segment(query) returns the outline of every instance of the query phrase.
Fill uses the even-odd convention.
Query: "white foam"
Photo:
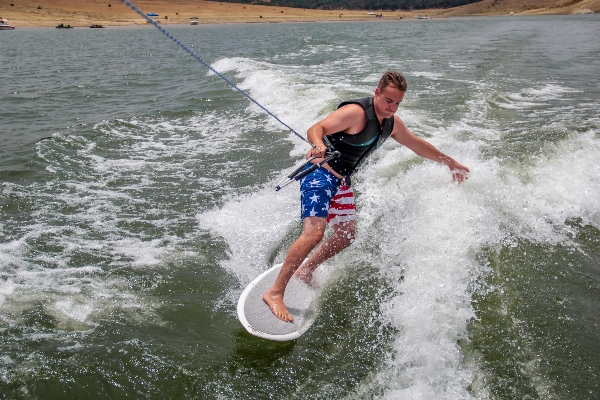
[[[249,93],[254,99],[304,138],[307,129],[324,116],[321,110],[331,111],[330,107],[337,97],[337,90],[351,87],[344,83],[332,84],[330,79],[319,79],[318,74],[323,69],[306,71],[299,70],[287,71],[283,66],[241,58],[220,59],[212,67],[221,72],[235,70],[236,76],[243,81],[238,86],[243,90]],[[298,156],[306,152],[307,144],[290,133],[288,137],[296,146],[291,156]],[[287,130],[284,126],[272,117],[267,117],[268,128],[272,131]],[[255,115],[260,115],[264,120],[265,112],[253,103],[249,103],[250,110]],[[305,84],[308,80],[313,84]]]
[[[538,157],[531,168],[526,172],[525,179],[521,175],[511,177],[510,184],[511,195],[506,197],[503,209],[514,216],[521,226],[529,228],[524,232],[532,239],[550,241],[555,243],[566,238],[554,228],[563,225],[566,220],[581,218],[583,224],[589,224],[600,229],[600,172],[600,165],[597,161],[597,157],[600,152],[600,145],[593,131],[557,143],[547,145],[543,155]]]
[[[494,102],[500,107],[505,109],[524,110],[533,108],[537,108],[551,101],[563,101],[568,100],[567,94],[579,92],[576,90],[556,84],[547,84],[537,87],[526,87],[517,92],[507,92],[498,96],[498,100]],[[546,112],[552,114],[556,113],[554,109],[545,109],[537,112]]]
[[[365,232],[357,238],[357,245],[364,241],[379,240],[381,268],[391,282],[399,282],[399,273],[405,278],[395,289],[397,294],[384,307],[388,319],[400,332],[394,345],[395,352],[378,376],[380,384],[388,388],[385,398],[438,399],[471,399],[466,389],[479,372],[473,364],[466,370],[457,340],[467,340],[467,322],[474,315],[470,302],[470,278],[485,273],[485,267],[478,264],[474,255],[482,248],[500,245],[513,236],[544,243],[556,243],[570,240],[564,223],[571,218],[578,218],[597,227],[600,207],[600,167],[595,161],[600,147],[592,132],[548,146],[544,155],[531,167],[515,165],[501,167],[496,160],[482,161],[472,158],[475,154],[467,152],[468,143],[463,143],[464,149],[451,153],[473,169],[469,181],[458,187],[449,183],[449,174],[438,166],[427,162],[414,165],[407,170],[402,167],[403,157],[382,157],[380,162],[361,174],[359,204],[363,204],[359,219],[360,232]],[[523,181],[524,174],[530,178]]]
[[[533,87],[524,89],[524,93],[529,95],[537,99],[542,101],[549,100],[554,100],[564,98],[563,94],[570,93],[576,93],[581,91],[574,89],[554,83],[549,84],[545,84],[539,87]]]
[[[44,299],[44,312],[51,314],[62,329],[86,330],[114,308],[146,316],[153,315],[155,305],[149,300],[134,294],[126,276],[108,274],[111,269],[161,268],[183,239],[167,233],[161,237],[148,239],[134,231],[129,233],[127,226],[139,223],[139,217],[128,212],[128,206],[138,207],[154,217],[144,222],[166,232],[179,220],[173,220],[169,210],[161,209],[153,201],[140,195],[154,184],[157,175],[189,180],[186,174],[196,160],[222,154],[237,140],[238,131],[258,126],[256,121],[248,116],[230,121],[230,128],[214,135],[214,129],[223,125],[226,117],[208,112],[185,118],[166,121],[153,118],[101,122],[93,128],[101,134],[91,139],[86,136],[56,136],[57,140],[38,142],[38,154],[48,165],[49,178],[43,186],[24,187],[6,183],[1,187],[3,195],[14,194],[30,198],[35,206],[32,212],[35,222],[22,227],[24,234],[0,244],[0,258],[3,268],[0,278],[0,306],[7,321],[18,322],[14,318]],[[73,265],[73,258],[82,253],[111,258],[101,262],[102,267]],[[104,136],[127,144],[106,155],[96,150]],[[32,252],[28,244],[36,242],[62,249],[58,252]],[[205,184],[227,192],[228,187],[218,179],[212,179]],[[114,185],[118,178],[123,178],[126,183]],[[64,208],[70,209],[64,214],[55,212]]]
[[[419,399],[438,398],[460,399],[469,397],[465,389],[473,378],[472,371],[462,368],[462,356],[456,340],[466,339],[466,325],[473,312],[470,306],[469,279],[477,264],[472,258],[473,251],[479,248],[490,235],[499,233],[489,231],[488,224],[497,217],[485,209],[484,199],[477,195],[479,189],[487,183],[485,177],[493,174],[494,166],[485,166],[465,154],[455,155],[476,172],[471,175],[468,184],[458,186],[450,182],[450,174],[441,166],[426,162],[405,170],[398,161],[393,165],[386,164],[387,158],[362,174],[360,202],[364,205],[359,214],[367,216],[359,220],[359,231],[363,232],[357,239],[357,245],[364,241],[381,244],[378,259],[382,272],[390,282],[399,282],[395,288],[397,295],[383,306],[385,318],[399,330],[394,346],[395,352],[380,373],[379,382],[389,389],[386,397]],[[407,153],[404,157],[415,157]]]
[[[83,348],[84,347],[81,343],[77,342],[76,341],[74,345],[68,346],[59,347],[58,350],[65,351],[75,350],[79,350]]]
[[[116,257],[121,256],[129,257],[134,260],[131,265],[137,267],[145,267],[161,264],[161,256],[166,253],[166,249],[160,245],[164,242],[163,238],[145,241],[135,238],[128,238],[126,239],[122,239],[113,243],[112,252]]]
[[[299,224],[299,200],[296,190],[282,190],[276,193],[271,185],[254,193],[230,200],[220,208],[197,215],[200,227],[224,238],[229,246],[230,258],[226,261],[222,262],[222,266],[237,276],[241,283],[245,285],[266,269],[268,262],[267,258],[272,249],[280,242],[287,229],[294,223]]]
[[[78,303],[72,298],[57,301],[53,304],[53,308],[61,312],[66,316],[77,321],[81,322],[85,322],[93,311],[95,310],[94,304],[92,302]]]
[[[413,72],[409,73],[409,76],[420,77],[429,78],[427,79],[436,80],[442,79],[443,75],[442,73],[434,72],[418,71]]]
[[[465,70],[473,68],[472,64],[468,63],[458,63],[456,62],[452,63],[453,62],[449,63],[449,65],[451,68],[459,70]]]

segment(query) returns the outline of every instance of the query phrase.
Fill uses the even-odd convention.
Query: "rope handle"
[[[306,176],[320,167],[324,164],[336,158],[340,157],[340,151],[334,151],[332,152],[326,152],[325,154],[326,158],[320,162],[312,164],[309,168],[306,168],[307,165],[312,163],[312,161],[317,157],[311,157],[304,163],[289,174],[276,186],[275,190],[277,191],[295,181],[298,181]]]

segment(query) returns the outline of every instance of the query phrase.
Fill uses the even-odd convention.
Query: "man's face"
[[[401,91],[393,86],[388,86],[382,90],[377,87],[375,91],[374,102],[374,107],[376,112],[378,116],[384,118],[388,118],[394,115],[403,99],[405,92]]]

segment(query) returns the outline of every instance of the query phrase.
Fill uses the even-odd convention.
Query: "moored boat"
[[[14,30],[15,28],[15,27],[8,24],[8,20],[4,19],[1,16],[0,19],[0,30]]]

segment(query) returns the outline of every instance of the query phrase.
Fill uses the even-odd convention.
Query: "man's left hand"
[[[470,170],[465,166],[455,161],[454,163],[448,165],[449,168],[452,172],[452,176],[453,180],[459,183],[461,183],[466,180],[468,179],[468,177]]]

